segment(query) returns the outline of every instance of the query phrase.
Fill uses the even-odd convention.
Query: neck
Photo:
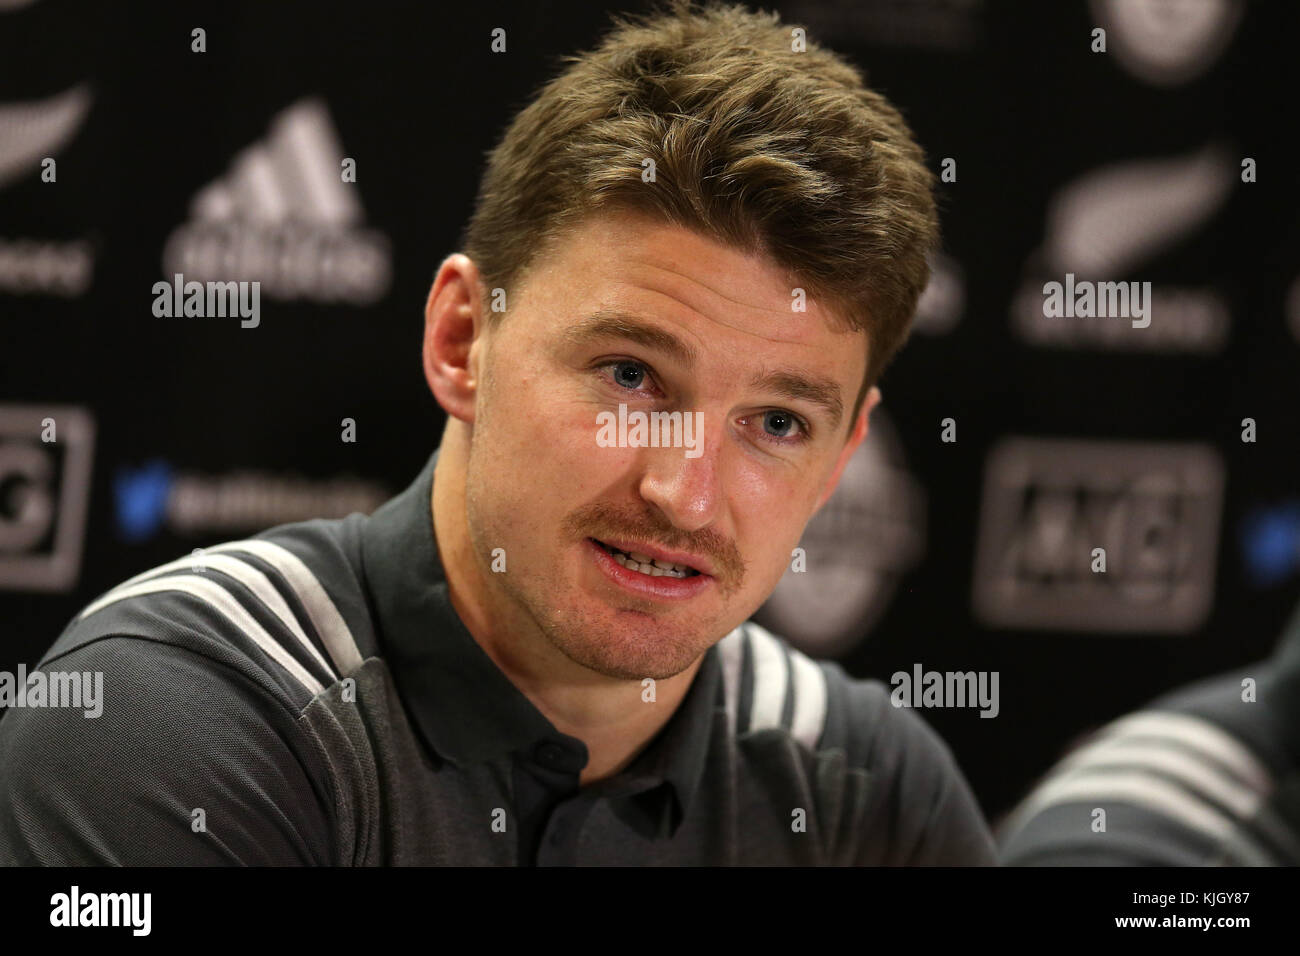
[[[435,469],[431,509],[440,559],[445,572],[451,604],[475,641],[521,693],[562,733],[584,741],[590,757],[579,778],[582,786],[610,777],[627,767],[677,710],[703,660],[702,655],[687,670],[671,678],[656,681],[654,703],[643,702],[641,683],[599,674],[567,658],[547,638],[524,608],[493,587],[483,562],[474,554],[467,522],[465,488],[468,459],[468,439],[465,426],[453,418],[444,435]]]

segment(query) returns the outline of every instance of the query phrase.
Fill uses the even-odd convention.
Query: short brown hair
[[[561,58],[567,65],[515,118],[489,156],[472,215],[459,246],[478,266],[485,289],[511,289],[546,245],[601,208],[637,209],[746,253],[760,252],[797,277],[807,293],[852,331],[866,331],[869,345],[867,369],[850,428],[869,389],[908,337],[916,303],[929,278],[927,255],[939,242],[932,174],[904,118],[882,95],[865,87],[861,71],[838,55],[808,42],[803,52],[792,52],[794,35],[775,13],[753,13],[740,6],[696,6],[693,0],[670,0],[668,7],[642,16],[614,16],[614,27],[591,52]],[[655,183],[642,182],[643,159],[655,161]]]

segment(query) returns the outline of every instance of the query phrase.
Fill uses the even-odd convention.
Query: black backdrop
[[[761,620],[862,676],[925,669],[998,671],[1001,700],[996,720],[966,709],[923,712],[951,746],[990,816],[1001,814],[1073,737],[1179,683],[1260,657],[1271,647],[1299,592],[1300,256],[1292,138],[1296,81],[1292,4],[1219,4],[1220,17],[1199,28],[1185,3],[1000,3],[969,0],[776,3],[786,20],[857,61],[908,116],[938,173],[945,157],[956,160],[956,181],[943,183],[944,256],[912,340],[885,378],[883,416],[861,457],[858,479],[809,531],[807,580],[786,580]],[[302,517],[367,509],[406,485],[435,444],[443,419],[419,370],[423,302],[435,269],[468,215],[484,151],[561,55],[590,46],[607,21],[604,5],[488,2],[464,5],[309,2],[133,3],[3,0],[0,20],[0,670],[35,661],[79,607],[125,577],[198,548]],[[338,248],[333,274],[287,271],[297,285],[262,294],[260,326],[244,330],[237,319],[155,317],[152,287],[198,235],[231,249],[261,240],[307,264]],[[1157,301],[1149,329],[1112,319],[1051,325],[1016,304],[1065,272],[1153,284]],[[258,175],[305,176],[304,162],[337,173],[342,156],[356,159],[356,183],[316,198],[299,224],[257,202]],[[1169,33],[1144,47],[1142,30],[1167,8]],[[1107,577],[1086,572],[1091,546],[1107,545]],[[1107,29],[1107,52],[1091,51],[1095,26]],[[506,53],[491,52],[493,28],[506,30]],[[942,441],[942,419],[955,419],[957,441]],[[1242,182],[1244,157],[1255,159],[1257,181]],[[54,419],[58,441],[41,441],[44,418]],[[1256,441],[1242,441],[1243,418],[1256,420]],[[193,28],[205,29],[206,52],[193,52]],[[356,442],[339,440],[346,418],[355,420]],[[368,266],[345,283],[350,254]],[[54,182],[43,181],[43,157],[56,160]]]

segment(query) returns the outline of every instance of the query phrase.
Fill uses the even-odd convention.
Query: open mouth
[[[686,565],[661,561],[639,553],[622,551],[594,538],[589,538],[609,554],[624,568],[654,577],[688,578],[700,575],[699,571]]]

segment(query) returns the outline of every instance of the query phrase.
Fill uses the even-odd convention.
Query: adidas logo
[[[190,221],[174,230],[163,252],[163,274],[181,273],[200,282],[230,280],[260,281],[262,292],[272,298],[365,305],[379,300],[389,289],[392,269],[390,243],[384,234],[363,227],[363,212],[354,187],[342,180],[344,152],[324,101],[313,98],[297,102],[276,116],[266,137],[234,156],[228,173],[200,190],[191,202]]]

